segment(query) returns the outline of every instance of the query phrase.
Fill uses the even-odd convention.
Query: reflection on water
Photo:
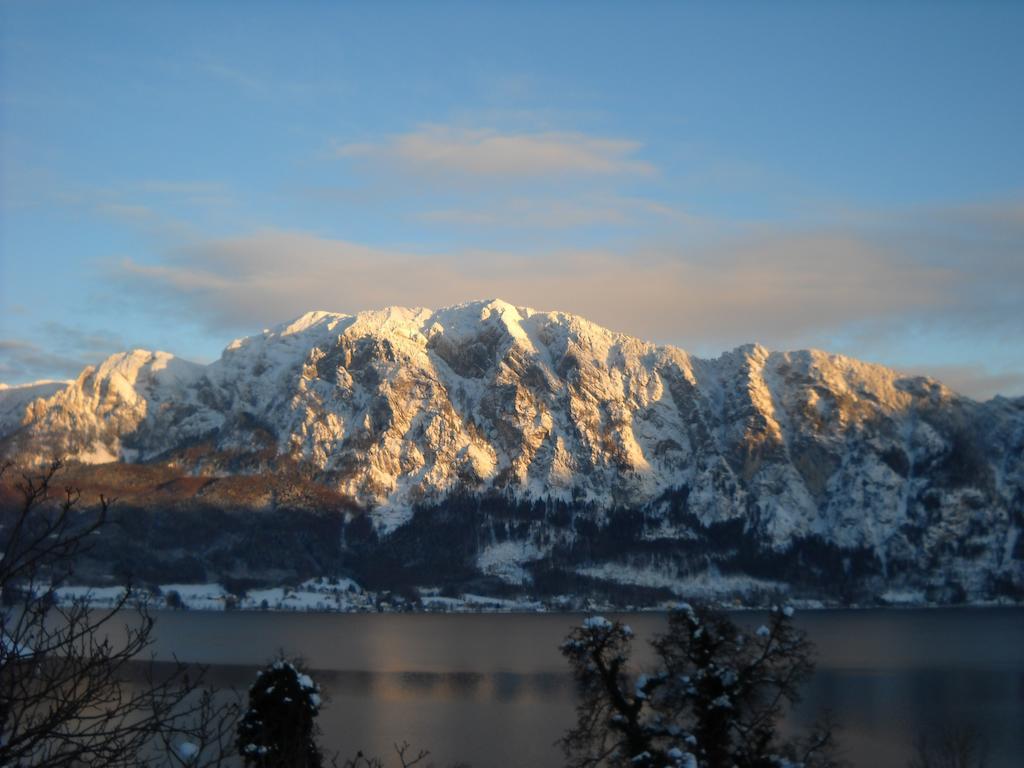
[[[909,755],[910,742],[916,733],[936,727],[973,725],[992,742],[992,766],[1019,766],[1024,744],[1020,728],[1024,715],[1024,671],[947,669],[943,668],[877,671],[824,669],[819,670],[805,690],[804,699],[790,718],[793,725],[809,726],[819,710],[829,709],[837,714],[842,726],[841,743],[856,765],[905,765]]]
[[[222,686],[243,689],[253,680],[254,669],[280,649],[305,658],[330,700],[319,718],[326,745],[344,752],[389,755],[395,740],[430,749],[436,766],[467,760],[476,768],[553,768],[563,763],[555,742],[574,721],[575,690],[557,646],[579,615],[504,615],[496,616],[209,614],[185,613],[160,614],[158,654],[211,663],[212,681]],[[1017,766],[1024,745],[1024,610],[952,610],[948,611],[876,611],[803,613],[797,618],[819,648],[817,673],[805,688],[803,701],[787,720],[787,729],[808,727],[822,708],[832,709],[843,726],[841,737],[849,759],[857,766],[904,766],[914,732],[937,722],[975,723],[991,740],[991,767]],[[638,636],[638,658],[649,663],[652,657],[643,640],[664,629],[664,616],[644,614],[627,617]],[[758,614],[737,614],[739,622],[760,622]]]

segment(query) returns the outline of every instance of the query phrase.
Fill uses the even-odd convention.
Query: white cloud
[[[500,296],[517,304],[576,312],[616,329],[665,341],[727,345],[757,340],[775,345],[798,343],[828,331],[868,322],[884,324],[939,318],[946,313],[986,311],[979,299],[965,305],[964,290],[970,282],[984,281],[983,273],[898,259],[872,243],[849,235],[768,235],[693,256],[670,250],[623,253],[595,250],[562,250],[533,255],[478,250],[449,255],[419,254],[381,249],[294,232],[270,230],[241,237],[211,241],[183,250],[156,265],[123,260],[119,274],[144,291],[170,295],[187,314],[204,318],[211,327],[253,328],[316,308],[350,311],[389,305],[438,306],[486,296]]]
[[[630,140],[589,136],[578,132],[557,132],[505,133],[488,129],[466,129],[443,125],[427,125],[413,132],[397,135],[382,143],[351,143],[340,146],[336,153],[342,158],[362,158],[382,162],[401,171],[430,175],[445,174],[470,177],[526,178],[550,176],[569,176],[650,175],[655,172],[654,166],[635,158],[641,144]]]
[[[159,301],[218,334],[249,332],[316,308],[346,312],[391,305],[436,307],[484,297],[500,297],[516,304],[574,312],[616,330],[706,354],[754,340],[775,348],[815,346],[836,349],[874,360],[879,350],[904,350],[882,357],[898,367],[900,359],[925,359],[912,351],[913,338],[925,333],[935,351],[958,339],[960,352],[950,354],[948,365],[964,365],[965,338],[997,348],[1005,338],[1009,351],[993,364],[1001,367],[992,375],[947,367],[922,369],[950,375],[965,392],[987,395],[999,387],[1017,388],[1024,362],[1013,346],[1024,332],[1024,258],[1024,218],[967,208],[841,229],[793,232],[764,229],[695,249],[670,246],[524,252],[472,250],[433,254],[372,247],[293,231],[267,230],[178,249],[151,263],[125,259],[115,271],[145,303]]]

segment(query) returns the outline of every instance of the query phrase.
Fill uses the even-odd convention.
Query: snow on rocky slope
[[[58,391],[66,387],[69,382],[53,381],[39,381],[17,386],[10,386],[0,382],[0,435],[4,435],[14,432],[20,427],[25,416],[27,406],[35,400],[49,398]]]
[[[693,520],[706,527],[738,521],[766,547],[783,550],[796,538],[815,537],[841,549],[870,551],[886,571],[891,560],[927,566],[928,558],[952,558],[982,579],[1022,580],[1019,533],[1024,521],[1024,400],[971,401],[927,378],[906,377],[884,367],[814,350],[783,353],[745,345],[710,361],[619,334],[570,314],[536,311],[495,300],[469,303],[439,310],[392,308],[350,316],[318,311],[229,345],[218,361],[203,367],[160,352],[135,351],[113,356],[57,391],[0,390],[0,448],[28,460],[59,454],[85,462],[163,462],[194,474],[217,475],[271,472],[297,466],[367,509],[381,535],[408,523],[416,506],[440,505],[452,493],[497,491],[517,500],[554,499],[586,508],[599,520],[618,508],[647,506],[646,539],[685,539]],[[526,578],[520,568],[484,551],[480,560],[493,572]],[[552,547],[532,537],[504,549],[540,557]],[[683,493],[686,522],[660,512],[668,495]]]

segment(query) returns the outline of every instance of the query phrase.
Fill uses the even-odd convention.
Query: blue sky
[[[941,378],[970,395],[1024,394],[1024,224],[1024,4],[296,3],[4,3],[0,7],[0,382],[66,376],[118,349],[143,346],[208,361],[230,340],[315,308],[349,312],[392,304],[437,306],[494,295],[522,305],[577,312],[607,326],[710,356],[749,340],[777,348],[818,347]]]

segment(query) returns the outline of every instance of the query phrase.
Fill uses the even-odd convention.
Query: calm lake
[[[247,687],[258,667],[279,651],[304,658],[329,699],[319,719],[325,746],[352,755],[357,751],[389,757],[395,740],[430,750],[437,768],[461,761],[478,768],[554,768],[563,762],[555,742],[574,721],[575,690],[557,646],[581,614],[513,614],[497,615],[228,613],[160,612],[157,622],[157,658],[207,663],[217,685]],[[818,647],[818,667],[800,706],[790,716],[786,727],[808,726],[822,707],[833,710],[843,727],[841,738],[847,759],[855,766],[905,766],[916,730],[951,723],[972,723],[989,737],[991,768],[1017,767],[1024,752],[1024,610],[1014,609],[886,610],[802,612],[796,618]],[[641,665],[652,660],[645,641],[665,628],[664,614],[635,614],[624,617],[637,632],[636,657]],[[761,623],[761,613],[737,613],[740,623]]]

